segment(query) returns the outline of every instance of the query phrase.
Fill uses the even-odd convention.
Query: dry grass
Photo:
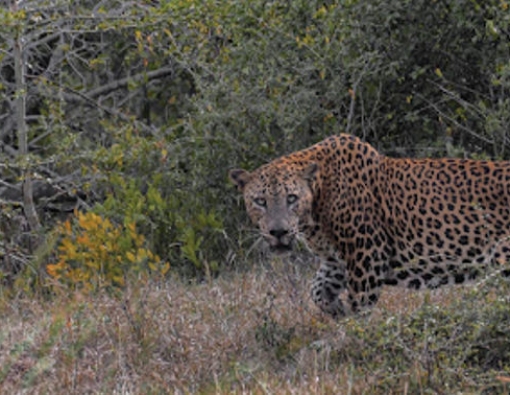
[[[249,272],[225,275],[206,284],[185,284],[176,280],[165,283],[131,286],[120,300],[103,294],[95,297],[76,294],[69,298],[60,297],[50,301],[18,299],[1,301],[0,354],[0,393],[71,393],[138,394],[161,393],[331,394],[444,393],[456,392],[473,393],[503,393],[507,372],[504,366],[483,374],[469,366],[455,365],[450,373],[440,361],[448,356],[423,350],[423,341],[415,338],[420,329],[405,341],[399,339],[407,333],[406,325],[415,325],[405,317],[428,317],[423,305],[440,307],[446,311],[471,292],[469,288],[448,288],[435,292],[412,292],[399,289],[387,289],[373,313],[336,322],[321,314],[309,300],[309,282],[312,276],[311,268],[275,262],[270,269],[256,268]],[[487,293],[480,303],[496,296]]]

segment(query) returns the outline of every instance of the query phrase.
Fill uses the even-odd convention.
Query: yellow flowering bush
[[[128,271],[133,273],[150,272],[165,275],[169,268],[169,264],[161,261],[160,257],[147,248],[144,236],[137,233],[135,223],[129,222],[122,226],[114,224],[108,219],[91,212],[84,213],[76,212],[74,218],[67,220],[57,227],[57,233],[60,237],[57,253],[56,263],[47,264],[47,272],[51,278],[62,284],[88,291],[94,291],[102,288],[123,287]]]

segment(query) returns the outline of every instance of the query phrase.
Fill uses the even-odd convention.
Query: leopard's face
[[[257,225],[262,235],[268,243],[273,252],[282,253],[291,250],[296,239],[304,227],[312,221],[313,181],[318,166],[314,163],[306,167],[287,164],[283,162],[264,166],[251,173],[243,170],[232,170],[229,176],[243,193],[247,211],[253,223]]]

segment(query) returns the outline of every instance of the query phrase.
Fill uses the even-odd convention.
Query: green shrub
[[[391,390],[396,378],[401,377],[403,382],[408,381],[410,392],[421,392],[423,388],[439,391],[447,391],[458,387],[461,381],[466,388],[501,389],[501,384],[496,377],[508,377],[510,370],[510,345],[506,329],[510,323],[509,285],[506,280],[497,276],[468,292],[462,299],[454,300],[448,306],[440,305],[427,301],[412,314],[399,316],[387,312],[378,321],[381,325],[370,325],[370,318],[356,317],[345,319],[343,327],[347,341],[335,353],[336,363],[342,365],[348,363],[373,372],[385,372],[380,379],[380,388]],[[478,377],[475,382],[465,380],[466,376]],[[413,376],[407,376],[412,370]]]

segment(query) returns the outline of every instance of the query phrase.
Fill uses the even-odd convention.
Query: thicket
[[[48,264],[50,277],[68,281],[91,270],[99,273],[92,287],[119,285],[134,266],[136,273],[167,273],[168,263],[171,271],[194,276],[212,275],[225,268],[240,264],[256,239],[245,224],[242,204],[225,176],[230,167],[252,168],[282,154],[301,149],[333,133],[348,132],[362,137],[382,151],[394,155],[444,156],[449,155],[509,157],[510,90],[510,12],[507,0],[431,0],[254,1],[176,0],[146,2],[32,0],[0,8],[0,191],[1,203],[0,234],[1,268],[6,283],[29,278],[24,286],[38,284]]]

